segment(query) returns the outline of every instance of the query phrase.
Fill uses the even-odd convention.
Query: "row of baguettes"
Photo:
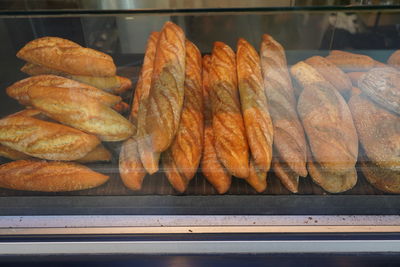
[[[118,141],[128,139],[134,132],[134,126],[119,113],[127,106],[117,94],[131,88],[130,80],[116,75],[116,67],[111,57],[98,51],[82,47],[68,40],[55,37],[44,37],[29,42],[16,55],[27,62],[21,70],[32,76],[17,82],[7,88],[7,94],[29,108],[8,116],[0,120],[0,155],[15,161],[0,166],[0,187],[14,189],[52,192],[80,190],[98,186],[106,182],[109,177],[93,171],[79,164],[100,161],[106,162],[111,160],[111,152],[102,145],[101,141]]]
[[[398,172],[397,168],[399,147],[398,115],[394,114],[398,108],[398,86],[381,90],[377,87],[399,74],[397,70],[380,70],[386,73],[391,71],[397,74],[382,75],[380,84],[362,86],[374,72],[387,66],[367,56],[333,50],[328,57],[312,57],[291,67],[289,73],[283,47],[270,36],[265,33],[260,48],[260,55],[245,39],[239,39],[236,52],[222,42],[215,42],[211,55],[205,55],[202,60],[198,49],[187,40],[179,27],[168,21],[159,33],[153,33],[148,40],[143,66],[133,101],[131,120],[138,125],[138,133],[123,144],[120,160],[120,172],[125,185],[134,190],[139,190],[146,172],[152,174],[158,170],[160,161],[172,186],[179,192],[185,191],[198,166],[208,181],[222,194],[229,189],[232,176],[244,179],[259,192],[265,191],[267,174],[271,167],[286,188],[293,192],[298,192],[299,177],[306,177],[309,173],[313,181],[329,192],[336,193],[351,189],[357,182],[356,163],[358,159],[359,139],[367,155],[372,151],[362,134],[362,127],[368,124],[375,130],[383,125],[372,125],[371,119],[366,112],[361,113],[364,117],[360,122],[356,113],[363,108],[352,108],[355,97],[363,97],[367,94],[369,103],[385,111],[389,122],[382,136],[380,153],[391,157],[383,171],[392,171],[392,178],[386,178],[384,187],[377,181],[377,169],[367,168],[368,160],[362,160],[362,169],[370,183],[382,190],[396,193],[399,189]],[[353,84],[359,84],[363,93],[359,96]],[[296,86],[291,85],[293,76]],[[388,61],[397,62],[393,57]],[[349,102],[345,101],[353,95]]]

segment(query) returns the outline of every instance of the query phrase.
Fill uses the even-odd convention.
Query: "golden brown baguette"
[[[159,163],[160,153],[153,150],[151,143],[151,137],[147,132],[145,127],[146,123],[147,106],[147,102],[151,86],[155,55],[160,32],[153,32],[148,39],[143,64],[135,91],[134,99],[131,111],[131,119],[137,115],[137,133],[138,149],[143,166],[150,175],[158,171]]]
[[[235,176],[241,178],[247,178],[249,174],[249,157],[248,146],[239,99],[236,70],[236,65],[235,54],[229,46],[221,42],[215,42],[212,53],[210,70],[209,74],[210,86],[210,95],[213,118],[214,145],[219,159],[229,172]]]
[[[172,154],[170,150],[168,150],[163,153],[162,154],[161,159],[164,170],[169,182],[177,192],[183,193],[187,188],[188,184],[190,180],[188,179],[183,175],[181,173],[177,167],[173,159]]]
[[[93,76],[116,76],[116,67],[112,58],[108,55],[98,51],[89,48],[85,48],[71,41],[56,37],[42,37],[29,42],[21,49],[17,52],[17,57],[31,63],[74,75]]]
[[[315,69],[342,94],[350,90],[352,86],[351,80],[349,78],[343,71],[334,64],[328,60],[322,57],[318,56],[312,56],[304,61]]]
[[[86,96],[75,90],[71,90],[66,88],[59,88],[53,91],[48,91],[46,87],[34,87],[29,90],[28,94],[31,101],[32,106],[42,111],[49,117],[62,123],[76,128],[89,133],[97,135],[102,141],[119,141],[124,140],[130,137],[134,134],[134,126],[126,119],[118,113],[110,108]]]
[[[146,133],[150,135],[152,144],[153,151],[158,152],[163,152],[171,145],[179,126],[180,116],[183,104],[184,92],[185,64],[185,36],[183,30],[175,24],[171,22],[166,22],[160,34],[157,46],[151,83],[151,87],[146,107],[146,121],[145,125]]]
[[[53,91],[59,88],[67,88],[71,90],[75,90],[104,104],[108,106],[112,106],[120,102],[121,102],[121,97],[110,94],[103,91],[94,87],[62,77],[53,75],[40,75],[27,78],[17,82],[7,88],[6,91],[9,96],[19,101],[23,105],[31,105],[28,93],[31,88],[38,87],[46,87],[48,91]]]
[[[13,149],[1,144],[0,145],[0,156],[5,158],[15,160],[28,159],[32,158],[30,156],[26,154]]]
[[[237,44],[237,56],[236,54],[237,67],[238,83],[242,113],[249,146],[254,162],[258,169],[265,172],[270,169],[272,155],[273,133],[273,127],[268,108],[267,98],[266,98],[260,64],[260,57],[254,48],[245,40],[240,38]]]
[[[260,193],[266,190],[267,186],[267,172],[259,169],[255,163],[254,159],[252,157],[250,160],[249,175],[246,179],[247,183],[251,185],[258,193]]]
[[[380,190],[386,192],[398,194],[400,193],[400,170],[394,171],[395,170],[380,167],[367,160],[361,160],[360,163],[361,170],[368,181],[370,183],[375,187]]]
[[[211,56],[206,54],[203,58],[203,69],[202,82],[204,105],[204,144],[203,153],[201,161],[201,168],[203,173],[205,177],[212,185],[216,189],[219,194],[224,194],[230,188],[231,182],[231,175],[226,171],[224,167],[220,162],[217,156],[214,145],[214,135],[212,125],[212,115],[211,104],[209,94],[209,71],[211,63]]]
[[[75,75],[71,75],[66,73],[42,66],[30,63],[26,63],[21,69],[21,71],[31,76],[40,75],[55,75],[60,76],[80,82],[97,88],[110,93],[116,94],[120,94],[131,88],[132,84],[128,78],[118,76],[100,77],[89,76]]]
[[[7,117],[0,120],[0,143],[6,146],[31,156],[51,160],[75,160],[81,158],[94,149],[100,142],[98,138],[73,128],[59,124],[48,122],[25,116],[16,116]]]
[[[108,176],[95,172],[84,166],[75,163],[59,162],[52,162],[28,160],[20,160],[1,165],[0,166],[0,187],[9,189],[33,191],[52,192],[72,191],[81,190],[97,187],[105,183],[109,178]]]
[[[140,156],[139,155],[137,146],[137,142],[133,136],[124,142],[121,148],[119,159],[119,170],[121,178],[125,186],[132,190],[141,190],[143,180],[146,174],[145,170],[140,160]]]
[[[362,94],[358,95],[352,96],[348,104],[353,117],[354,123],[356,127],[360,142],[369,160],[379,167],[395,170],[400,168],[400,116],[394,114],[382,107],[374,103]]]
[[[386,68],[376,68],[371,70],[361,77],[358,82],[358,86],[361,91],[376,103],[377,103],[389,110],[400,115],[400,71],[390,67]]]
[[[337,50],[332,50],[329,55],[325,58],[330,61],[345,72],[360,72],[367,71],[376,66],[376,61],[368,56],[364,55],[358,54]]]
[[[203,109],[202,75],[202,60],[200,52],[194,44],[187,40],[186,41],[186,61],[185,65],[184,102],[179,127],[174,140],[168,150],[170,152],[168,156],[172,158],[167,160],[174,164],[177,172],[187,180],[190,181],[195,174],[199,164],[203,148],[203,134],[204,128]],[[168,177],[168,168],[166,171]],[[171,185],[175,188],[174,184]]]
[[[275,40],[270,36],[264,33],[260,50],[262,71],[264,80],[265,90],[268,98],[269,106],[269,110],[273,121],[274,131],[274,139],[275,159],[288,167],[284,169],[275,170],[276,174],[285,186],[292,192],[297,192],[298,182],[298,176],[307,176],[306,161],[306,143],[304,131],[297,114],[295,93],[288,70],[284,48]],[[317,72],[317,77],[323,78]],[[291,175],[291,171],[298,175]],[[293,176],[297,177],[292,179]]]
[[[76,162],[83,163],[102,162],[107,162],[111,161],[111,158],[112,156],[109,150],[108,150],[101,144],[98,145],[98,146],[81,158],[76,160]]]
[[[358,81],[361,77],[361,76],[365,74],[367,72],[348,72],[347,74],[351,81],[354,87],[358,87]]]
[[[298,111],[310,144],[312,155],[321,167],[333,170],[338,173],[346,172],[355,165],[358,153],[358,139],[356,131],[348,105],[340,94],[327,82],[308,86],[303,91],[299,98],[298,105]]]

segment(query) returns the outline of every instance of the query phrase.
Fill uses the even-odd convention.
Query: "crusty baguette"
[[[350,168],[354,168],[357,159],[358,151],[358,139],[356,131],[349,108],[341,95],[328,82],[307,86],[303,91],[299,98],[298,105],[298,111],[308,138],[312,154],[321,167],[333,170],[338,173],[343,172],[348,172]]]
[[[31,63],[39,65],[59,71],[74,75],[93,76],[116,76],[116,67],[112,58],[108,55],[98,51],[89,48],[85,48],[71,41],[56,37],[42,37],[29,42],[21,49],[17,52],[17,57]]]
[[[36,87],[46,87],[48,91],[53,91],[59,88],[67,88],[71,90],[75,90],[104,104],[108,106],[112,106],[120,102],[121,102],[121,97],[110,94],[103,91],[94,87],[62,77],[53,75],[39,75],[24,79],[15,83],[7,88],[6,91],[9,96],[17,100],[24,105],[31,105],[28,93],[31,88]]]
[[[260,57],[254,48],[245,39],[239,38],[237,45],[237,53],[236,57],[237,67],[238,83],[242,113],[249,146],[254,162],[258,169],[265,172],[270,169],[272,155],[273,133],[273,127],[271,118],[268,109],[267,97],[265,95],[263,79],[261,72],[260,61]]]
[[[211,63],[211,58],[208,54],[203,57],[203,69],[202,82],[204,105],[204,144],[203,153],[201,161],[201,168],[203,173],[205,177],[213,186],[219,194],[223,194],[230,188],[231,182],[231,176],[225,169],[221,163],[220,163],[215,150],[214,143],[214,135],[212,125],[212,113],[210,100],[209,93],[209,70]]]
[[[146,174],[145,170],[140,160],[140,156],[139,155],[137,146],[137,142],[133,136],[124,142],[121,148],[119,159],[119,170],[121,178],[125,186],[132,190],[141,190],[143,180]]]
[[[113,94],[120,94],[131,88],[132,84],[128,78],[117,76],[101,77],[87,76],[77,75],[73,75],[42,66],[30,63],[26,63],[21,69],[21,71],[31,76],[40,75],[55,75],[60,76],[80,82],[81,82]]]
[[[251,185],[258,193],[260,193],[266,190],[267,186],[267,172],[263,170],[260,170],[256,164],[253,158],[251,158],[250,161],[249,171],[249,175],[246,179],[247,183]]]
[[[147,135],[146,126],[147,102],[151,86],[156,50],[159,37],[159,32],[153,32],[148,39],[145,52],[143,64],[134,94],[134,98],[131,111],[131,118],[137,116],[137,134],[138,150],[143,166],[150,175],[158,171],[159,163],[160,153],[153,150],[151,143],[151,136]]]
[[[278,160],[274,160],[272,163],[272,168],[286,189],[293,193],[298,193],[299,181],[299,175],[295,172],[285,163]]]
[[[86,96],[75,90],[71,90],[67,88],[59,88],[53,91],[48,91],[46,87],[32,87],[28,93],[32,106],[42,111],[49,117],[62,123],[76,128],[89,133],[97,135],[102,141],[119,141],[124,140],[130,137],[134,134],[134,126],[126,119],[118,113],[110,108]]]
[[[210,86],[210,95],[213,118],[214,145],[219,159],[231,174],[239,178],[247,178],[249,174],[249,151],[240,104],[237,81],[235,54],[229,46],[221,42],[215,42],[212,53],[210,70],[209,74]]]
[[[358,83],[358,88],[371,99],[375,102],[388,109],[400,115],[400,71],[390,67],[385,68],[376,68],[371,70],[361,77]]]
[[[177,192],[183,193],[187,188],[189,181],[179,170],[176,165],[171,152],[172,151],[168,150],[161,154],[162,155],[161,159],[164,170],[169,182]]]
[[[174,140],[169,148],[168,147],[169,155],[173,158],[170,160],[175,166],[177,171],[188,180],[191,180],[195,174],[199,164],[203,148],[203,133],[204,129],[203,108],[202,75],[202,60],[200,52],[194,44],[187,40],[186,41],[186,53],[184,93],[184,102],[179,127]]]
[[[274,140],[275,156],[276,160],[287,166],[274,171],[285,186],[292,192],[297,192],[298,182],[298,176],[307,176],[306,161],[306,144],[304,131],[297,114],[295,94],[288,71],[285,53],[283,47],[275,40],[270,36],[264,33],[260,51],[262,71],[264,79],[265,91],[268,97],[269,109],[273,121],[274,131]]]
[[[379,167],[395,170],[400,168],[400,116],[397,115],[374,103],[362,94],[358,95],[352,96],[348,104],[353,117],[354,123],[356,127],[360,142],[369,160]]]
[[[8,147],[4,145],[0,144],[0,156],[5,158],[13,160],[18,160],[29,159],[32,158],[28,155],[24,153],[18,151],[14,149]]]
[[[150,135],[152,144],[153,151],[161,153],[167,149],[172,142],[179,127],[180,116],[183,104],[184,92],[185,64],[185,36],[183,30],[178,26],[171,22],[166,22],[163,27],[158,40],[151,83],[151,87],[146,105],[146,116],[145,125],[146,133]]]
[[[0,120],[0,143],[18,151],[22,152],[28,155],[35,157],[52,160],[75,160],[81,158],[94,149],[100,142],[98,138],[73,128],[59,124],[39,120],[32,117],[24,116],[10,116]]]
[[[328,60],[322,57],[318,56],[314,56],[305,60],[305,62],[314,68],[342,94],[350,90],[352,86],[351,80],[349,78],[343,71],[334,64]]]
[[[330,61],[345,72],[360,72],[367,71],[374,67],[375,67],[376,63],[374,59],[370,58],[369,56],[358,54],[348,52],[337,50],[332,50],[329,55],[325,58]]]
[[[76,162],[83,163],[102,162],[107,162],[111,161],[111,158],[112,156],[109,150],[108,150],[101,144],[100,144],[91,151],[88,153],[83,157],[76,160]]]
[[[356,87],[358,86],[358,81],[361,77],[361,76],[365,74],[367,72],[348,72],[347,74],[351,81],[353,86]]]
[[[400,169],[395,170],[380,167],[376,165],[369,161],[361,160],[360,163],[360,168],[369,183],[370,183],[375,187],[380,190],[386,192],[398,194],[400,193]]]
[[[0,187],[9,189],[33,191],[52,192],[72,191],[81,190],[97,187],[105,183],[109,178],[108,176],[95,172],[84,166],[75,163],[59,162],[52,162],[28,160],[20,160],[0,165]]]

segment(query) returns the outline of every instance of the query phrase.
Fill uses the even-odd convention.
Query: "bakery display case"
[[[349,6],[302,6],[291,2],[267,6],[254,2],[254,6],[209,6],[93,9],[93,4],[80,8],[20,10],[16,9],[0,10],[1,62],[0,86],[0,249],[8,255],[40,253],[47,254],[104,254],[289,253],[358,253],[367,252],[390,253],[399,251],[400,161],[400,9],[394,5],[371,6],[348,2]],[[26,253],[16,248],[26,246]],[[85,242],[95,243],[91,248]]]

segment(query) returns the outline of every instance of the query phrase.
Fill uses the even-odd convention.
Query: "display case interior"
[[[148,13],[132,12],[87,14],[41,15],[12,15],[4,14],[0,16],[1,55],[0,68],[0,117],[3,118],[25,108],[7,94],[6,89],[16,82],[29,76],[20,70],[26,62],[15,57],[19,50],[32,40],[47,36],[63,38],[110,55],[117,67],[117,75],[131,79],[132,88],[120,94],[122,100],[132,106],[134,93],[141,72],[147,40],[153,31],[161,31],[165,22],[170,21],[181,27],[187,40],[191,41],[200,51],[202,56],[213,53],[214,42],[223,42],[236,52],[238,40],[242,38],[260,52],[260,46],[263,41],[263,34],[267,34],[283,46],[287,61],[287,70],[291,72],[296,102],[304,85],[304,72],[297,73],[298,62],[304,61],[318,70],[320,62],[313,62],[309,58],[316,56],[331,58],[335,56],[331,51],[338,50],[369,56],[375,67],[385,67],[389,58],[400,46],[400,10],[352,8],[349,13],[342,10],[263,10],[220,12],[216,11],[176,13]],[[84,163],[92,170],[110,177],[106,183],[95,188],[69,192],[41,192],[6,189],[0,189],[0,196],[4,200],[0,212],[9,213],[14,201],[18,202],[19,208],[25,203],[32,206],[32,213],[42,213],[39,204],[51,199],[60,206],[61,212],[72,213],[71,206],[61,206],[70,201],[78,206],[85,206],[85,201],[94,201],[86,196],[96,196],[96,204],[87,213],[101,213],[101,203],[108,202],[119,207],[118,212],[128,203],[137,202],[142,206],[121,213],[142,212],[148,207],[154,207],[150,213],[176,212],[188,203],[196,208],[195,213],[235,213],[235,204],[237,213],[246,213],[245,206],[252,206],[255,202],[259,208],[249,212],[254,214],[305,213],[312,211],[321,214],[329,213],[398,214],[399,198],[395,195],[378,189],[376,185],[387,176],[391,183],[400,184],[398,168],[388,175],[379,169],[370,168],[379,181],[373,186],[366,178],[359,160],[366,158],[363,143],[356,151],[353,167],[357,171],[354,185],[342,190],[325,190],[309,176],[299,179],[298,190],[288,190],[272,169],[267,172],[267,189],[256,191],[246,180],[233,177],[229,188],[223,196],[217,196],[218,192],[205,178],[200,168],[189,182],[186,190],[174,190],[166,176],[167,169],[161,164],[158,172],[145,176],[140,190],[132,190],[126,187],[120,177],[119,158],[122,141],[111,142],[107,140],[102,144],[112,155],[109,162]],[[399,166],[399,152],[400,126],[398,113],[388,110],[389,115],[394,117],[392,121],[393,143],[394,166]],[[349,86],[343,94],[343,106],[353,96],[357,97],[356,85],[358,77],[349,77]],[[327,104],[322,106],[320,113],[329,112],[329,108]],[[318,202],[319,211],[306,207]],[[356,69],[339,68],[347,73],[360,71]],[[0,156],[0,163],[5,164],[12,161]],[[394,94],[399,94],[400,85],[394,84]],[[121,112],[125,117],[129,117],[130,107]],[[326,77],[340,78],[329,72]],[[306,140],[310,141],[310,135],[306,128]],[[366,204],[357,212],[357,205]],[[387,72],[375,74],[383,77]],[[323,76],[324,67],[319,67]],[[336,139],[343,138],[340,132]],[[355,102],[354,109],[360,111]],[[184,212],[192,213],[185,207]],[[44,213],[52,213],[48,208]],[[296,111],[301,109],[295,104]],[[30,213],[26,209],[21,213]],[[345,54],[345,58],[353,57]]]

